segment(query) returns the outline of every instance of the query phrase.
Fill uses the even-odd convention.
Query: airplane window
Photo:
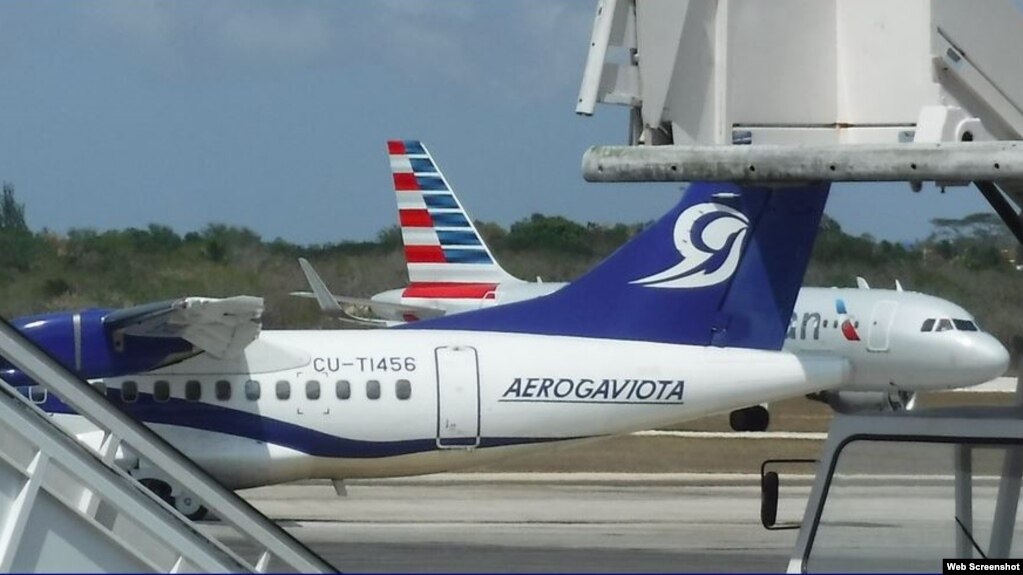
[[[278,399],[283,400],[289,400],[291,392],[290,387],[290,382],[283,380],[276,382],[276,395]]]
[[[121,400],[129,403],[137,401],[138,393],[137,382],[129,380],[122,383],[121,390]]]
[[[33,403],[40,404],[45,402],[47,397],[47,389],[40,385],[34,385],[29,388],[29,398]]]
[[[380,399],[380,382],[376,380],[368,380],[366,388],[367,397],[372,400]]]
[[[828,327],[829,323],[830,322],[826,319],[824,320],[823,321],[823,327],[826,328]]]
[[[336,382],[336,394],[338,399],[345,400],[349,399],[351,395],[351,387],[349,381],[345,380],[340,380]]]
[[[932,318],[929,318],[924,321],[921,328],[921,332],[928,332],[932,331],[936,320]]]
[[[960,319],[954,319],[953,322],[957,330],[962,331],[978,331],[978,328],[974,322],[972,321]]]
[[[168,402],[170,395],[170,387],[168,381],[164,380],[157,380],[154,384],[153,396],[155,401],[160,402]]]
[[[201,385],[199,381],[195,380],[190,380],[186,382],[185,389],[185,399],[191,401],[199,401],[201,398]]]
[[[307,399],[314,400],[318,400],[320,397],[320,383],[315,380],[311,380],[306,382],[306,393]]]
[[[231,385],[229,381],[225,380],[218,380],[215,385],[215,396],[217,400],[226,401],[230,399],[231,395]]]
[[[854,328],[859,328],[859,321],[855,321],[854,324]]]
[[[396,391],[396,395],[399,400],[406,400],[410,398],[411,394],[411,385],[410,381],[405,379],[397,380],[395,391]]]
[[[944,318],[939,320],[936,330],[938,332],[953,330],[953,325],[950,319]]]
[[[249,380],[245,382],[244,388],[246,399],[253,401],[259,400],[261,393],[260,382],[255,380]]]

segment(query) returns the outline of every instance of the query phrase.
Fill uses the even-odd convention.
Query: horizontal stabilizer
[[[445,310],[427,307],[376,301],[372,299],[333,295],[310,263],[304,258],[299,258],[300,265],[313,292],[293,292],[289,295],[310,298],[315,298],[324,312],[328,314],[343,320],[352,320],[359,324],[380,325],[389,325],[385,321],[361,317],[350,313],[342,308],[341,304],[388,310],[403,315],[413,315],[419,319],[426,319],[444,316]]]

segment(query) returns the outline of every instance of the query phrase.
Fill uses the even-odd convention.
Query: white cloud
[[[382,36],[381,48],[391,63],[409,74],[439,76],[465,87],[481,88],[495,98],[510,97],[517,100],[531,101],[548,98],[554,93],[578,82],[587,45],[595,5],[577,0],[522,0],[506,3],[449,0],[429,1],[383,0],[375,3],[376,15],[372,33]]]
[[[455,20],[467,22],[473,19],[477,13],[477,3],[472,2],[449,0],[435,1],[413,0],[376,0],[377,5],[381,7],[386,13],[395,18],[435,18],[439,20]]]
[[[446,89],[475,90],[494,98],[534,101],[550,97],[578,84],[594,10],[592,3],[578,0],[520,0],[500,3],[469,0],[376,0],[372,2],[274,2],[269,0],[182,2],[163,0],[99,0],[80,4],[90,34],[114,40],[128,58],[141,59],[144,68],[154,73],[218,78],[239,73],[287,70],[332,61],[358,59],[382,68],[381,73],[400,73],[426,84],[446,83]]]
[[[511,86],[518,98],[528,101],[549,98],[564,89],[578,85],[586,56],[595,6],[587,2],[571,1],[528,1],[522,3],[516,19],[512,22],[521,47],[515,66],[511,68],[512,82],[505,82],[504,86]]]
[[[390,60],[406,72],[426,77],[439,75],[448,80],[468,82],[473,75],[476,59],[466,51],[466,37],[479,13],[475,3],[460,1],[433,1],[383,0],[376,3],[371,34],[375,36],[370,43],[382,46]]]
[[[177,2],[162,0],[104,0],[81,5],[88,16],[83,26],[88,34],[115,40],[131,50],[141,51],[165,64],[193,66],[219,60],[252,65],[277,64],[289,65],[310,63],[329,55],[335,35],[336,20],[328,11],[315,9],[324,5],[303,3],[290,4],[255,1]]]
[[[291,61],[315,58],[327,52],[331,46],[331,32],[327,16],[305,9],[298,12],[274,13],[267,11],[239,11],[228,14],[215,31],[227,49],[242,57],[251,58],[269,58]]]
[[[92,16],[88,21],[97,31],[117,34],[127,40],[147,48],[152,48],[164,45],[170,37],[174,23],[172,15],[164,3],[154,0],[122,1],[114,0],[104,0],[85,5],[88,14]]]

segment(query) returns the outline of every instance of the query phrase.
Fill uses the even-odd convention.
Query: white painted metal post
[[[590,47],[584,71],[576,109],[576,114],[589,115],[593,114],[598,95],[603,70],[618,0],[599,0],[593,28]]]
[[[43,477],[48,467],[49,457],[39,450],[27,468],[28,478],[15,500],[12,502],[7,521],[0,532],[0,572],[7,573],[11,572],[13,562],[35,500],[41,486]]]
[[[954,526],[956,533],[956,558],[963,559],[973,557],[973,546],[968,535],[973,533],[973,516],[972,459],[972,447],[968,445],[959,443],[954,445],[955,471],[955,517],[958,521]]]
[[[1011,552],[1022,478],[1023,478],[1023,447],[1008,447],[1005,451],[1005,455],[996,503],[992,528],[991,541],[989,547],[988,556],[992,558],[1008,558]],[[1023,371],[1017,377],[1016,400],[1017,408],[1023,409]]]

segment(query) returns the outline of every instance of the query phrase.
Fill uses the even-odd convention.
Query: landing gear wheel
[[[193,521],[197,521],[202,519],[207,515],[208,511],[194,495],[186,492],[174,498],[174,507],[184,516]]]
[[[140,484],[149,490],[161,499],[169,504],[174,505],[174,499],[171,494],[172,490],[171,486],[164,482],[157,479],[147,478],[139,481]]]
[[[766,431],[769,426],[770,420],[770,415],[768,409],[759,405],[730,412],[729,420],[730,426],[734,431],[745,432],[761,432]]]

